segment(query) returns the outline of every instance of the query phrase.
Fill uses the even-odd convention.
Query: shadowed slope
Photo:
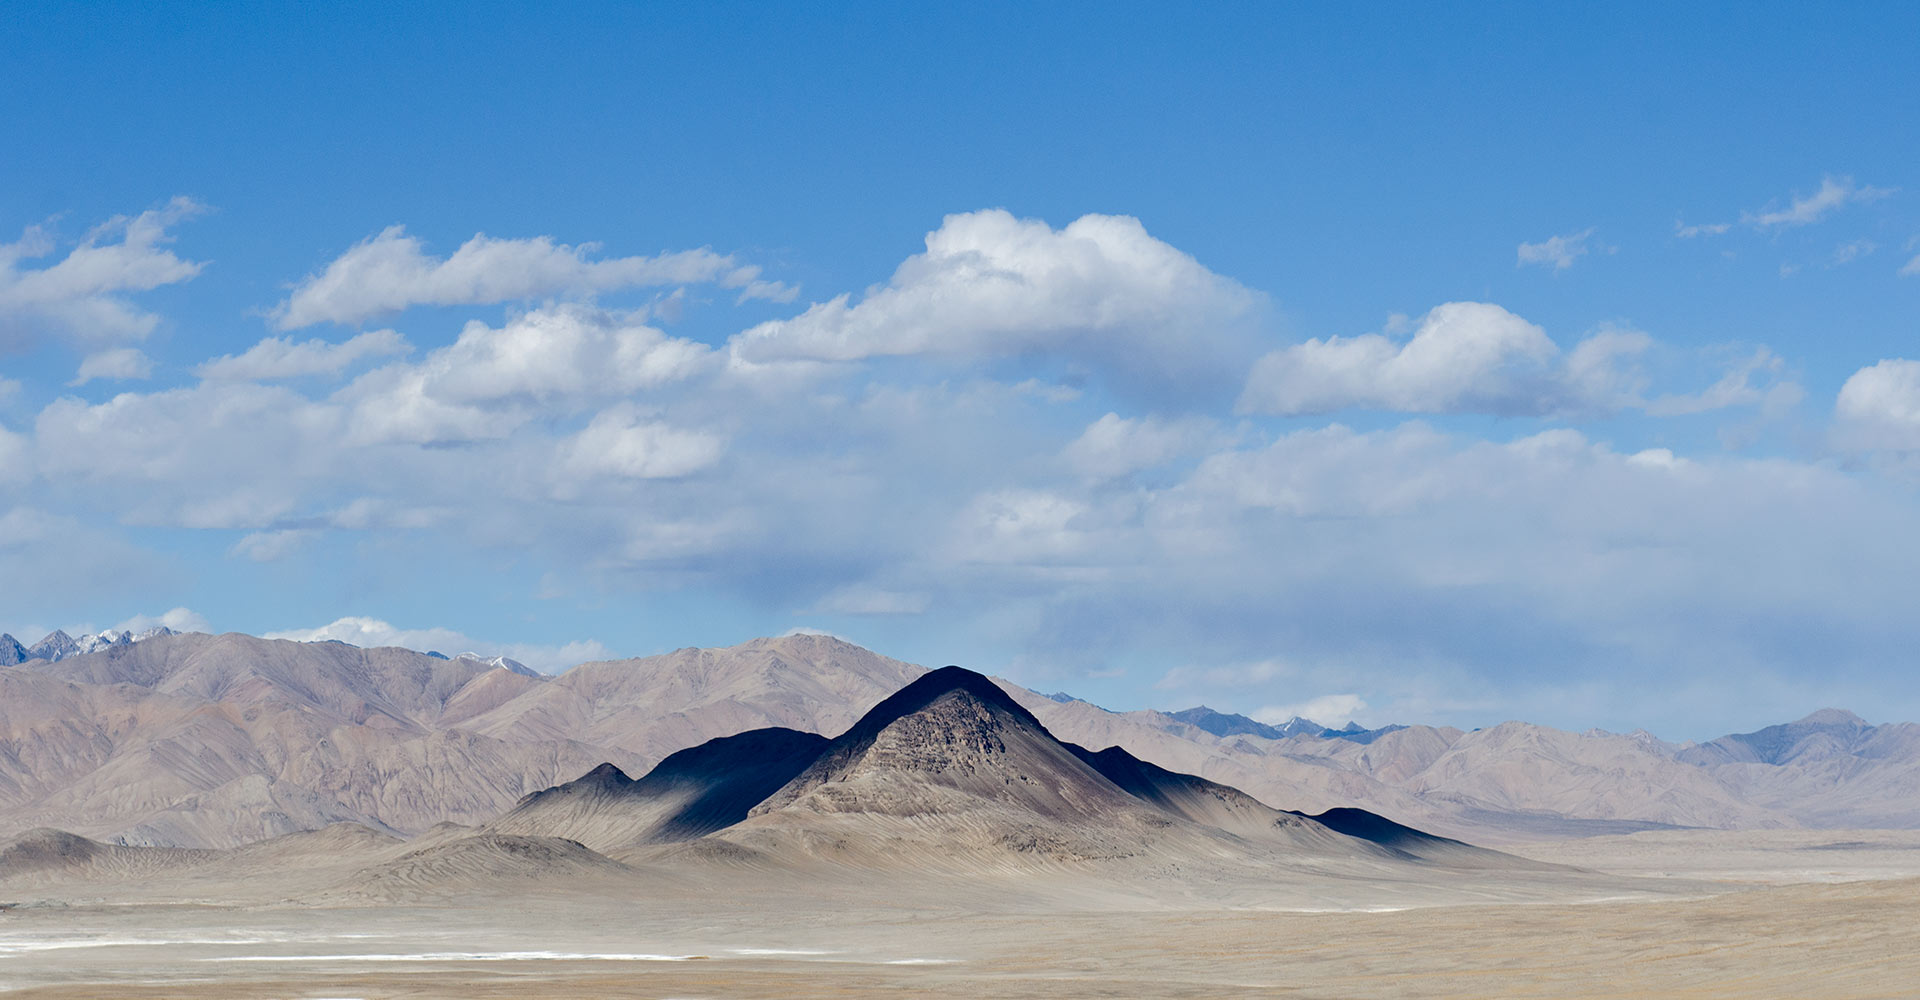
[[[1459,868],[1531,868],[1550,869],[1558,867],[1475,846],[1453,839],[1436,836],[1398,823],[1363,809],[1345,807],[1332,809],[1307,818],[1341,834],[1369,842],[1413,858]]]
[[[1331,831],[1316,821],[1298,814],[1273,809],[1237,789],[1191,775],[1177,773],[1142,760],[1117,745],[1095,753],[1073,744],[1065,744],[1068,750],[1127,793],[1174,816],[1201,825],[1217,828],[1244,837],[1294,848],[1344,853],[1371,853],[1340,831]]]
[[[740,822],[754,806],[806,768],[829,742],[824,736],[772,727],[721,738],[672,754],[637,782],[609,762],[574,781],[530,795],[509,812],[484,827],[483,832],[568,837],[599,851],[693,839]]]

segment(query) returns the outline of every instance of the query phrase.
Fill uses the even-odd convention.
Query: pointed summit
[[[1029,836],[1037,825],[1102,826],[1140,816],[1142,804],[1094,770],[1049,733],[1036,718],[984,675],[950,666],[923,675],[876,706],[826,748],[813,763],[751,812],[772,825],[837,825],[858,814],[889,822],[912,821],[916,836],[930,836],[935,826],[952,827],[948,835],[965,841],[993,828],[1002,838]],[[1052,844],[1066,839],[1050,834]]]
[[[24,662],[31,657],[28,650],[16,639],[10,634],[0,633],[0,666],[13,666]]]
[[[79,643],[62,630],[55,630],[28,649],[28,658],[52,661],[59,661],[80,652]]]
[[[901,718],[924,709],[941,699],[957,693],[964,694],[1009,713],[1026,724],[1045,730],[1038,720],[987,676],[954,665],[950,665],[925,673],[876,705],[835,742],[868,739]]]
[[[1808,715],[1792,724],[1796,726],[1817,727],[1864,727],[1868,725],[1865,720],[1848,710],[1836,708],[1824,708]]]

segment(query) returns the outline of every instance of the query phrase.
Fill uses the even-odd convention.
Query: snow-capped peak
[[[492,667],[506,669],[512,672],[531,677],[538,677],[542,675],[524,664],[503,655],[488,657],[483,656],[476,652],[468,651],[457,654],[454,659],[486,664]]]
[[[95,652],[152,638],[180,634],[164,626],[156,626],[136,634],[128,630],[103,630],[97,633],[84,634],[76,639],[62,630],[56,630],[25,650],[26,659],[58,661],[72,656]]]

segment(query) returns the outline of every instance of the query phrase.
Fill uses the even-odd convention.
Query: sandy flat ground
[[[1396,907],[1392,887],[1356,887],[1351,904],[1244,908],[1187,900],[1148,907],[1090,894],[1069,908],[1049,909],[1047,890],[1010,894],[993,884],[954,889],[840,882],[824,893],[797,882],[760,891],[743,882],[686,885],[633,895],[616,886],[555,888],[425,906],[168,905],[55,892],[0,912],[0,988],[9,997],[970,997],[1913,997],[1920,991],[1920,835],[1874,833],[1656,834],[1527,845],[1537,858],[1645,876],[1672,891],[1631,891],[1609,900],[1590,878],[1570,879],[1563,899],[1533,886],[1527,901],[1450,905],[1432,892],[1407,889]]]

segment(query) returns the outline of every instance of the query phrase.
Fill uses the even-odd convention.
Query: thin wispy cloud
[[[277,379],[323,375],[337,375],[360,360],[411,353],[412,346],[394,330],[378,330],[361,334],[337,344],[317,339],[296,343],[291,338],[277,337],[264,339],[243,354],[222,356],[203,363],[193,370],[203,379],[228,381]]]
[[[1690,239],[1705,236],[1721,235],[1727,233],[1732,227],[1731,223],[1689,224],[1676,220],[1675,225],[1675,235],[1683,239]]]
[[[1742,213],[1742,222],[1759,229],[1790,228],[1808,225],[1818,222],[1847,205],[1877,201],[1893,194],[1895,189],[1857,184],[1852,177],[1830,175],[1823,178],[1819,187],[1813,194],[1793,196],[1784,207],[1774,207]]]
[[[271,313],[276,329],[290,330],[325,322],[350,325],[417,306],[475,305],[605,293],[630,288],[706,284],[740,290],[739,297],[791,301],[798,289],[761,278],[761,268],[704,248],[647,256],[597,257],[598,244],[566,245],[545,236],[514,239],[475,235],[445,259],[427,253],[424,242],[394,225],[358,244],[303,281]]]
[[[1518,248],[1516,266],[1538,265],[1548,267],[1555,271],[1563,271],[1573,266],[1576,260],[1588,253],[1588,241],[1595,231],[1593,226],[1579,232],[1554,236],[1537,243],[1521,243]]]
[[[1878,244],[1869,239],[1859,239],[1844,243],[1836,247],[1830,256],[1827,267],[1831,268],[1843,266],[1870,255],[1878,249]]]

